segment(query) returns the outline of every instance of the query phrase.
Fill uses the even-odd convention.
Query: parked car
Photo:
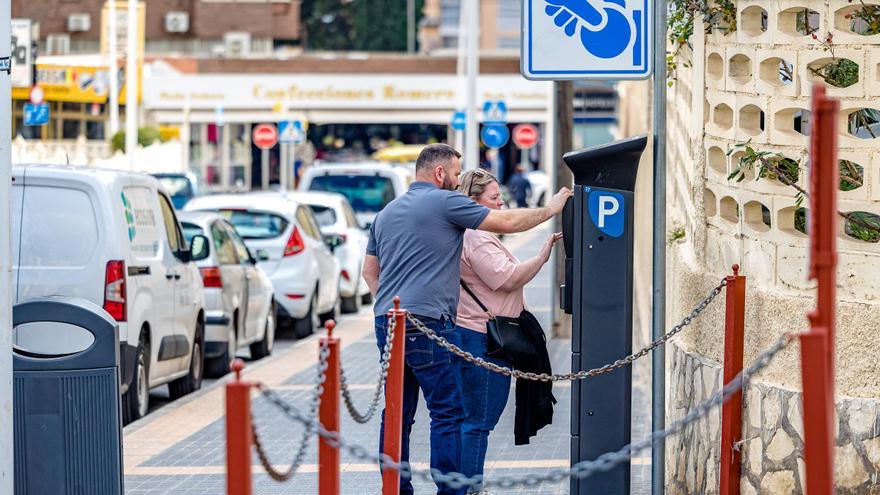
[[[153,176],[157,178],[162,186],[171,197],[172,203],[177,210],[182,209],[189,200],[204,193],[201,183],[194,173],[154,173]]]
[[[88,168],[31,165],[13,167],[13,291],[15,302],[43,296],[61,295],[86,299],[102,306],[119,324],[123,421],[128,422],[144,416],[148,412],[149,389],[167,383],[173,399],[200,388],[202,382],[205,320],[203,287],[200,274],[194,262],[207,256],[207,239],[202,236],[192,237],[192,249],[183,235],[170,199],[162,190],[156,179],[144,174]],[[40,353],[59,354],[82,348],[82,336],[69,329],[43,327],[39,329],[17,328],[15,345]]]
[[[262,193],[212,195],[193,199],[185,206],[188,211],[217,211],[232,224],[272,281],[279,323],[292,326],[297,337],[304,337],[312,333],[317,326],[338,315],[340,302],[340,271],[339,264],[321,233],[310,207],[276,193]]]
[[[370,291],[362,276],[368,238],[367,233],[361,229],[349,202],[343,195],[331,193],[299,192],[289,194],[295,200],[309,205],[312,209],[320,229],[325,237],[337,236],[334,253],[341,266],[340,294],[341,293],[341,309],[343,313],[356,313],[361,303],[370,304],[372,297]]]
[[[272,282],[249,251],[244,242],[229,222],[218,214],[210,212],[181,212],[180,218],[185,238],[191,239],[196,235],[205,235],[211,247],[209,256],[197,263],[202,276],[205,298],[205,344],[206,376],[216,377],[227,374],[240,346],[249,345],[251,358],[260,359],[272,353],[276,327],[276,312]]]
[[[332,192],[342,194],[347,198],[355,212],[361,227],[365,229],[369,228],[378,212],[394,199],[404,194],[413,180],[414,171],[412,167],[378,162],[340,163],[314,165],[304,172],[299,187],[299,191]]]
[[[531,191],[527,199],[527,203],[532,207],[539,207],[544,206],[547,196],[547,192],[550,180],[546,173],[540,170],[526,172],[525,177],[529,182],[531,187]]]

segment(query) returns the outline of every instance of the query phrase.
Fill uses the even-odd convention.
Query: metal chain
[[[284,471],[278,471],[269,460],[268,455],[262,444],[254,419],[252,417],[252,437],[257,456],[263,468],[274,481],[283,482],[290,480],[296,472],[304,459],[310,439],[314,433],[314,425],[306,424],[299,443],[299,447],[289,468]],[[309,417],[315,417],[318,410],[328,367],[328,359],[330,352],[328,342],[322,339],[320,346],[316,380],[309,406]]]
[[[510,488],[521,486],[534,487],[544,482],[558,483],[567,478],[583,479],[597,473],[607,471],[620,464],[630,461],[633,456],[652,447],[655,442],[679,433],[687,426],[706,417],[715,408],[743,388],[744,381],[767,366],[777,354],[794,339],[794,334],[782,334],[775,344],[760,354],[749,368],[743,371],[706,401],[698,405],[687,415],[671,424],[669,428],[655,432],[647,439],[601,455],[594,460],[583,461],[565,469],[555,469],[546,473],[515,476],[504,476],[487,482],[480,476],[470,478],[460,473],[442,473],[434,469],[427,471],[414,471],[408,462],[395,462],[385,454],[371,454],[366,448],[344,441],[337,432],[327,431],[312,415],[306,416],[295,407],[284,401],[277,393],[258,383],[259,390],[269,402],[277,407],[292,420],[304,424],[309,431],[315,430],[333,447],[344,449],[356,458],[376,463],[382,468],[398,470],[405,477],[417,476],[424,480],[446,485],[453,489],[459,489],[466,486],[474,486]]]
[[[344,403],[349,413],[355,422],[360,424],[364,424],[370,421],[377,411],[387,378],[388,371],[390,364],[391,352],[393,344],[395,319],[390,317],[386,331],[386,342],[384,346],[380,361],[380,369],[379,378],[371,401],[368,407],[367,412],[362,414],[355,406],[351,396],[344,370],[340,365],[340,387]]]
[[[598,368],[563,374],[538,374],[530,372],[525,372],[495,364],[461,349],[448,341],[426,326],[411,314],[407,312],[407,318],[415,327],[444,348],[467,361],[476,365],[497,373],[527,380],[548,382],[577,380],[594,377],[628,365],[649,353],[666,342],[680,332],[702,313],[721,292],[728,283],[725,277],[698,306],[677,325],[659,339],[635,353]]]

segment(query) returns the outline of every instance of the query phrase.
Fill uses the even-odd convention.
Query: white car
[[[195,198],[186,204],[186,211],[219,211],[234,227],[272,281],[279,323],[292,324],[296,337],[306,337],[327,320],[338,316],[340,301],[340,267],[323,236],[310,208],[278,193],[260,193],[212,195]]]
[[[539,170],[538,170],[525,173],[525,178],[530,182],[531,190],[527,202],[532,207],[540,207],[544,206],[547,196],[547,192],[550,180],[546,173]]]
[[[406,193],[414,178],[413,166],[403,165],[395,165],[379,162],[361,162],[359,163],[344,163],[322,164],[310,167],[303,174],[299,187],[299,191],[332,192],[342,194],[347,198],[355,212],[362,228],[369,229],[377,213],[393,200]]]
[[[356,313],[362,301],[366,298],[366,304],[371,301],[371,293],[362,276],[362,272],[365,259],[368,234],[360,228],[354,212],[346,198],[340,194],[332,193],[299,192],[289,194],[293,199],[309,205],[313,211],[318,224],[324,236],[336,236],[338,240],[334,253],[341,266],[341,277],[340,290],[342,299],[341,307],[342,313]]]
[[[193,239],[194,253],[183,235],[170,200],[153,177],[143,174],[79,167],[30,165],[13,167],[13,293],[16,302],[44,296],[61,295],[86,299],[102,307],[118,322],[119,330],[123,421],[127,423],[145,415],[148,411],[149,389],[168,383],[171,397],[176,398],[200,388],[202,380],[205,318],[202,279],[194,261],[207,256],[207,240],[200,235]],[[29,328],[18,327],[14,339],[18,347],[43,354],[62,354],[83,348],[83,331],[43,326]]]
[[[251,359],[260,359],[272,353],[276,324],[274,296],[271,280],[250,253],[244,242],[230,223],[218,214],[210,212],[182,212],[179,216],[185,237],[192,238],[196,235],[204,235],[208,240],[210,255],[197,263],[202,276],[205,298],[205,344],[206,376],[217,377],[227,374],[240,346],[249,345]]]

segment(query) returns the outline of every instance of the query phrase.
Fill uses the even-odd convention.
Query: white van
[[[167,383],[172,397],[178,397],[200,388],[202,379],[204,339],[204,298],[200,272],[193,261],[207,256],[207,240],[203,237],[193,239],[195,252],[190,249],[183,235],[170,200],[153,177],[149,175],[81,167],[26,165],[13,167],[12,207],[13,219],[13,298],[16,303],[36,297],[58,295],[83,298],[102,306],[119,324],[123,418],[127,422],[140,418],[148,412],[149,389]],[[43,326],[40,331],[17,328],[14,344],[22,349],[47,354],[63,354],[78,346],[73,332],[52,331]]]

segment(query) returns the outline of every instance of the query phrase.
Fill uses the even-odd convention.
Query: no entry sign
[[[255,145],[259,148],[264,150],[272,148],[278,141],[278,131],[274,124],[259,124],[253,128],[252,136],[254,145]]]
[[[536,145],[539,137],[539,132],[536,126],[529,124],[520,124],[515,126],[513,130],[512,137],[515,145],[521,149],[530,149]]]

